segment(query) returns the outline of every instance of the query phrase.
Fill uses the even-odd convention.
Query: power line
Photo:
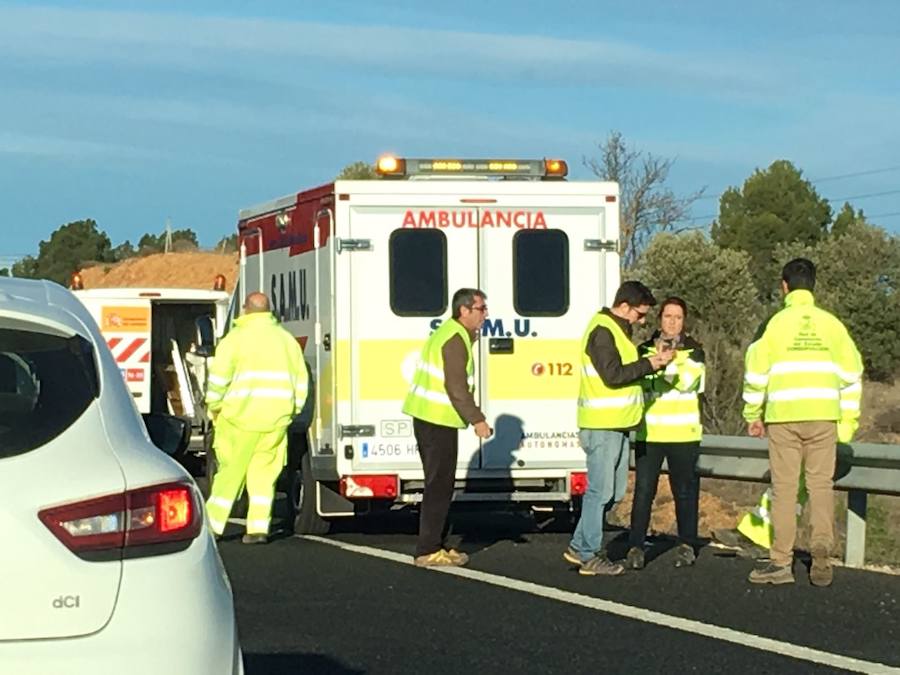
[[[877,174],[900,171],[900,165],[875,169],[863,170],[855,172],[813,179],[807,179],[813,184],[850,178],[873,175]],[[843,199],[860,198],[872,196],[879,196],[891,194],[899,194],[899,190],[852,197],[836,199],[830,199],[827,201],[839,201]],[[722,193],[717,194],[707,194],[697,197],[697,201],[719,198]]]
[[[811,180],[810,182],[817,183],[843,179],[889,172],[900,171],[900,165],[877,169],[865,170],[857,172],[821,178]]]
[[[856,195],[838,198],[828,198],[827,201],[831,202],[848,201],[852,199],[862,199],[896,194],[900,194],[900,189]]]
[[[894,189],[885,191],[848,196],[837,198],[825,198],[829,203],[840,202],[846,202],[852,200],[857,200],[891,195],[900,194],[900,189]],[[711,214],[682,219],[673,222],[679,222],[699,220],[707,218],[715,218],[719,214]],[[868,216],[866,218],[886,217],[898,215],[894,212]],[[698,200],[703,199],[707,199],[717,197],[722,195],[699,196]]]

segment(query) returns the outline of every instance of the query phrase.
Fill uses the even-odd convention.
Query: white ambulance
[[[208,425],[203,399],[205,383],[205,358],[195,350],[199,342],[197,321],[202,318],[220,335],[224,328],[231,296],[224,288],[224,277],[216,278],[214,290],[173,288],[104,288],[84,289],[80,275],[75,274],[71,283],[73,291],[95,319],[117,363],[138,409],[142,414],[163,413],[186,418],[191,421],[196,449],[202,448]]]
[[[585,489],[584,456],[577,439],[576,412],[580,366],[580,339],[591,315],[611,301],[619,283],[619,188],[614,182],[564,181],[568,167],[560,160],[442,160],[385,158],[378,161],[381,180],[338,181],[240,211],[238,228],[242,255],[238,297],[260,289],[270,297],[275,313],[303,347],[315,385],[309,411],[295,422],[289,456],[296,532],[324,532],[330,519],[364,512],[375,505],[411,504],[422,500],[423,474],[409,417],[400,412],[425,339],[450,313],[451,296],[460,287],[481,288],[487,295],[488,317],[475,347],[476,398],[496,433],[483,442],[469,429],[460,431],[455,501],[512,502],[547,507],[567,505]]]

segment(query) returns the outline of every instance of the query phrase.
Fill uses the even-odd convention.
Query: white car
[[[0,528],[4,541],[0,548],[0,672],[14,674],[136,674],[235,675],[243,672],[231,587],[206,521],[201,495],[189,474],[151,441],[115,361],[90,314],[68,290],[50,282],[0,278]],[[172,454],[182,443],[182,420],[155,418],[152,430],[171,437],[155,439]]]

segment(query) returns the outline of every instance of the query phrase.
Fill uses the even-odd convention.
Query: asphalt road
[[[419,569],[410,565],[415,539],[415,516],[407,513],[342,527],[323,541],[285,536],[265,546],[245,546],[236,537],[223,541],[219,547],[233,583],[247,675],[310,673],[444,673],[751,672],[755,673],[900,672],[900,577],[837,568],[834,586],[825,590],[809,586],[803,561],[795,565],[796,585],[758,588],[745,581],[752,562],[717,556],[705,548],[694,568],[674,569],[666,542],[659,542],[646,569],[616,578],[582,578],[560,558],[567,541],[568,524],[511,514],[455,513],[451,542],[472,556],[463,576]]]

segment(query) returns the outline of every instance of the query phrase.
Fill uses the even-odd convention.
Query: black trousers
[[[655,497],[663,459],[668,462],[669,482],[674,497],[679,541],[693,545],[697,542],[699,497],[699,475],[697,469],[700,442],[676,443],[638,442],[635,446],[636,473],[629,539],[629,545],[634,548],[643,546],[650,520],[652,504]]]
[[[447,529],[447,517],[454,490],[454,481],[458,455],[458,429],[435,424],[415,418],[413,418],[413,428],[424,470],[425,484],[419,519],[419,531],[415,556],[428,555],[442,549]]]

